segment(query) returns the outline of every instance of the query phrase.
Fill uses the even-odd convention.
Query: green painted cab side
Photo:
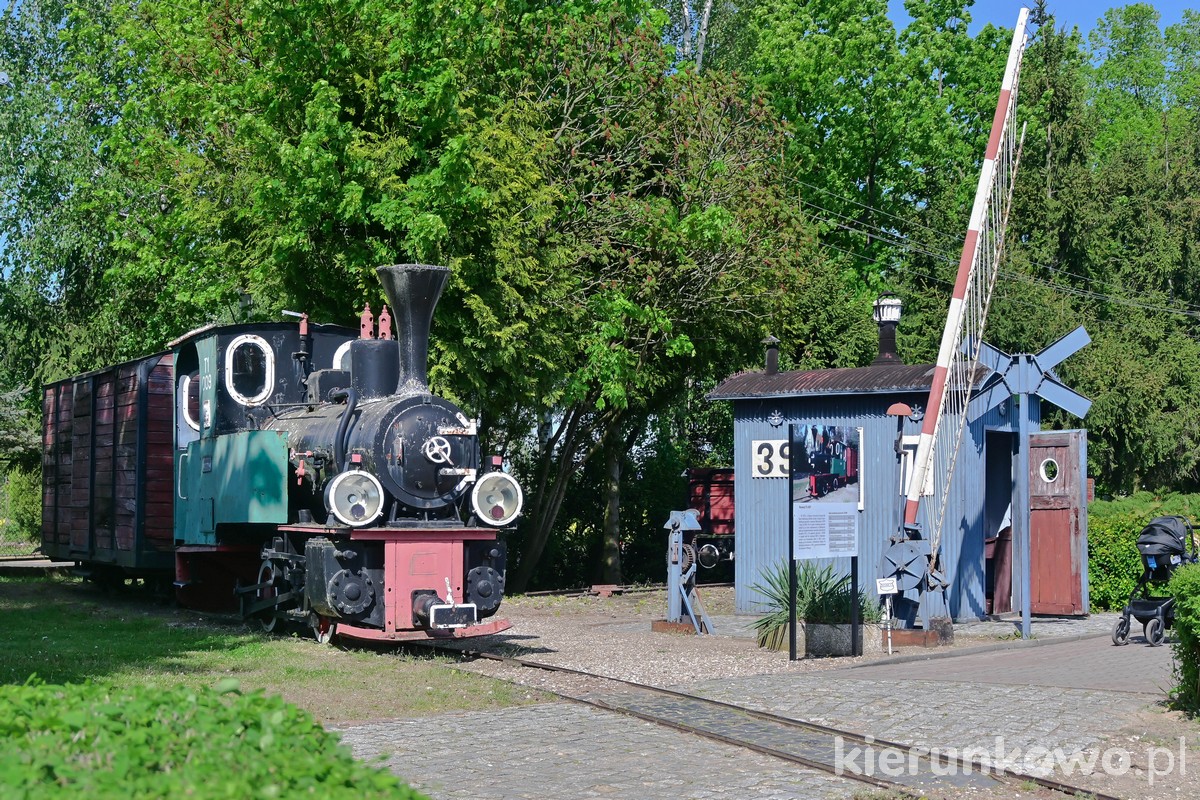
[[[285,524],[288,520],[288,441],[286,433],[275,431],[243,431],[232,434],[202,439],[189,443],[187,450],[176,453],[175,539],[187,545],[216,545],[216,526],[223,524]]]

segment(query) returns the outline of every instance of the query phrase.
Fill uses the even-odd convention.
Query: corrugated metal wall
[[[898,401],[921,407],[928,398],[924,392],[742,400],[734,401],[736,522],[735,596],[737,613],[758,613],[766,610],[762,596],[751,587],[762,580],[763,571],[786,561],[788,550],[787,478],[754,478],[751,471],[752,441],[787,439],[790,423],[863,429],[860,468],[864,510],[860,512],[859,571],[861,587],[874,597],[874,579],[879,576],[881,556],[902,519],[900,465],[895,450],[897,421],[885,414],[887,407]],[[985,531],[985,430],[1012,431],[1008,416],[995,409],[969,427],[962,444],[942,536],[943,561],[950,584],[945,597],[948,609],[930,608],[932,615],[949,613],[956,619],[976,619],[985,613],[985,588],[984,539],[997,531]],[[904,420],[903,435],[916,437],[920,432],[920,421]],[[839,572],[850,573],[850,559],[833,559]],[[930,506],[924,506],[921,521],[925,530],[929,530]],[[1011,495],[1011,481],[1001,489]],[[771,425],[781,417],[783,424]]]

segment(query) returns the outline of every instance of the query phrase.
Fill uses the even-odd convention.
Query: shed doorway
[[[1011,432],[988,430],[985,434],[985,491],[984,514],[985,554],[985,605],[987,614],[1004,614],[1012,611],[1012,501],[1014,485],[1014,469],[1016,434]]]
[[[1085,432],[1081,430],[1036,432],[1030,438],[1031,613],[1035,614],[1080,616],[1088,612],[1083,593],[1084,578],[1086,571],[1086,523]]]

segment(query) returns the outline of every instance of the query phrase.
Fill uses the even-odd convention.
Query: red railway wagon
[[[43,552],[53,559],[91,562],[97,578],[118,580],[143,575],[169,575],[174,566],[173,541],[173,461],[174,425],[172,353],[158,354],[47,385],[43,397]]]
[[[699,512],[699,522],[703,532],[714,535],[732,535],[734,531],[734,472],[732,468],[691,468],[687,470],[688,486],[688,506]]]

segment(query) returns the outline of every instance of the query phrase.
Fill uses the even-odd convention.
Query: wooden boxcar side
[[[174,418],[172,354],[160,354],[48,385],[43,396],[43,551],[48,557],[119,567],[131,575],[172,569],[173,565],[173,462]]]
[[[734,472],[732,468],[691,468],[687,471],[688,481],[688,506],[699,512],[699,522],[703,532],[715,535],[733,535],[735,530],[734,509]]]

